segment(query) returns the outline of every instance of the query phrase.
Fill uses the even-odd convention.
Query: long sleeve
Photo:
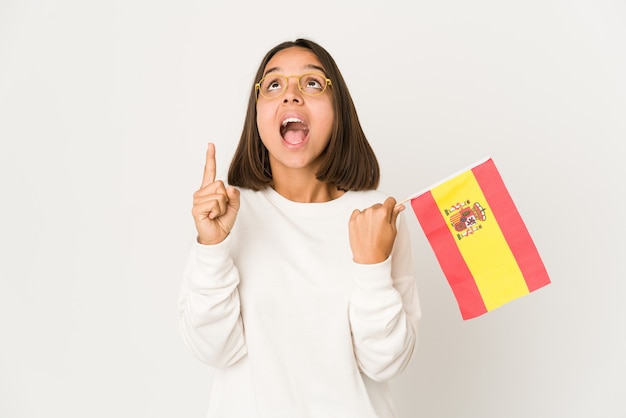
[[[238,290],[239,274],[229,254],[230,237],[220,244],[208,246],[195,243],[184,273],[179,298],[179,325],[184,343],[198,359],[215,367],[225,367],[233,364],[246,354],[247,350],[245,342],[243,325],[240,313],[240,302]]]
[[[399,216],[399,226],[393,253],[388,259],[381,263],[372,265],[353,264],[353,278],[355,285],[355,290],[350,300],[349,314],[355,353],[358,364],[362,372],[374,381],[384,381],[394,377],[404,370],[413,355],[417,340],[417,324],[421,315],[414,273],[414,265],[409,235],[404,218]]]

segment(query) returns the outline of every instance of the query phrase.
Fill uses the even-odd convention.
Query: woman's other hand
[[[201,188],[193,194],[193,205],[192,212],[198,235],[197,239],[200,244],[210,245],[220,243],[227,237],[234,225],[240,205],[240,197],[239,190],[232,187],[226,187],[221,180],[215,180],[216,174],[215,145],[209,142],[206,154],[206,160]]]
[[[396,205],[396,201],[393,197],[389,197],[382,203],[376,204],[366,209],[362,210],[355,209],[352,214],[349,221],[349,236],[354,262],[361,264],[373,264],[385,261],[391,253],[397,232],[396,225],[396,220],[399,213],[406,208],[402,205]]]

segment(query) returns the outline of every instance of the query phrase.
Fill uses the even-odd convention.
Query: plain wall
[[[416,220],[409,212],[423,313],[416,356],[404,374],[392,382],[401,418],[484,418],[625,417],[626,365],[624,243],[624,147],[626,129],[626,2],[589,0],[358,2],[348,6],[336,1],[276,2],[149,1],[1,0],[0,15],[0,417],[152,417],[204,417],[213,370],[195,360],[182,344],[177,325],[177,296],[184,263],[194,235],[190,198],[200,183],[207,141],[217,143],[218,175],[223,176],[241,131],[248,94],[258,62],[269,48],[282,41],[306,36],[324,45],[336,59],[348,83],[362,123],[382,166],[381,189],[401,200],[488,155],[494,159],[541,254],[553,284],[475,319],[463,322],[450,289]]]

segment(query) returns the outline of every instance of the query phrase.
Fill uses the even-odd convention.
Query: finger
[[[401,212],[406,209],[406,203],[411,199],[406,199],[402,201],[396,203],[395,208],[399,208],[399,212]]]
[[[192,213],[199,218],[204,218],[213,219],[222,215],[225,211],[228,203],[225,195],[214,195],[212,196],[205,196],[194,200],[194,204],[192,209]]]
[[[351,221],[357,218],[361,212],[359,209],[354,209],[350,217],[350,219]]]
[[[194,198],[202,198],[207,196],[220,195],[226,195],[226,188],[224,184],[221,180],[216,180],[214,182],[202,187],[193,193]]]
[[[228,198],[228,205],[233,208],[237,210],[239,209],[240,205],[240,194],[239,190],[233,187],[227,187],[226,191]]]
[[[202,188],[214,182],[215,181],[216,173],[215,145],[213,143],[209,143],[207,148],[206,155],[206,159],[202,183]]]
[[[393,225],[395,225],[399,213],[405,210],[405,206],[401,204],[399,205],[395,205],[393,208],[390,221],[392,222],[389,222]]]
[[[386,210],[389,215],[389,223],[393,222],[398,213],[399,213],[396,208],[396,202],[395,198],[391,197],[389,197],[383,202],[383,206]]]

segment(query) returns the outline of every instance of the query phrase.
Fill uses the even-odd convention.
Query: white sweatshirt
[[[387,381],[400,373],[411,359],[416,343],[416,331],[420,312],[410,239],[403,213],[398,217],[398,231],[392,255],[384,262],[372,265],[361,265],[353,262],[348,233],[348,222],[352,211],[383,202],[387,196],[377,191],[347,192],[339,198],[326,203],[299,203],[287,200],[269,187],[260,193],[241,188],[241,205],[235,226],[225,241],[212,247],[195,243],[184,276],[180,294],[179,319],[184,342],[198,359],[215,367],[208,417],[231,418],[389,418],[395,415]]]

